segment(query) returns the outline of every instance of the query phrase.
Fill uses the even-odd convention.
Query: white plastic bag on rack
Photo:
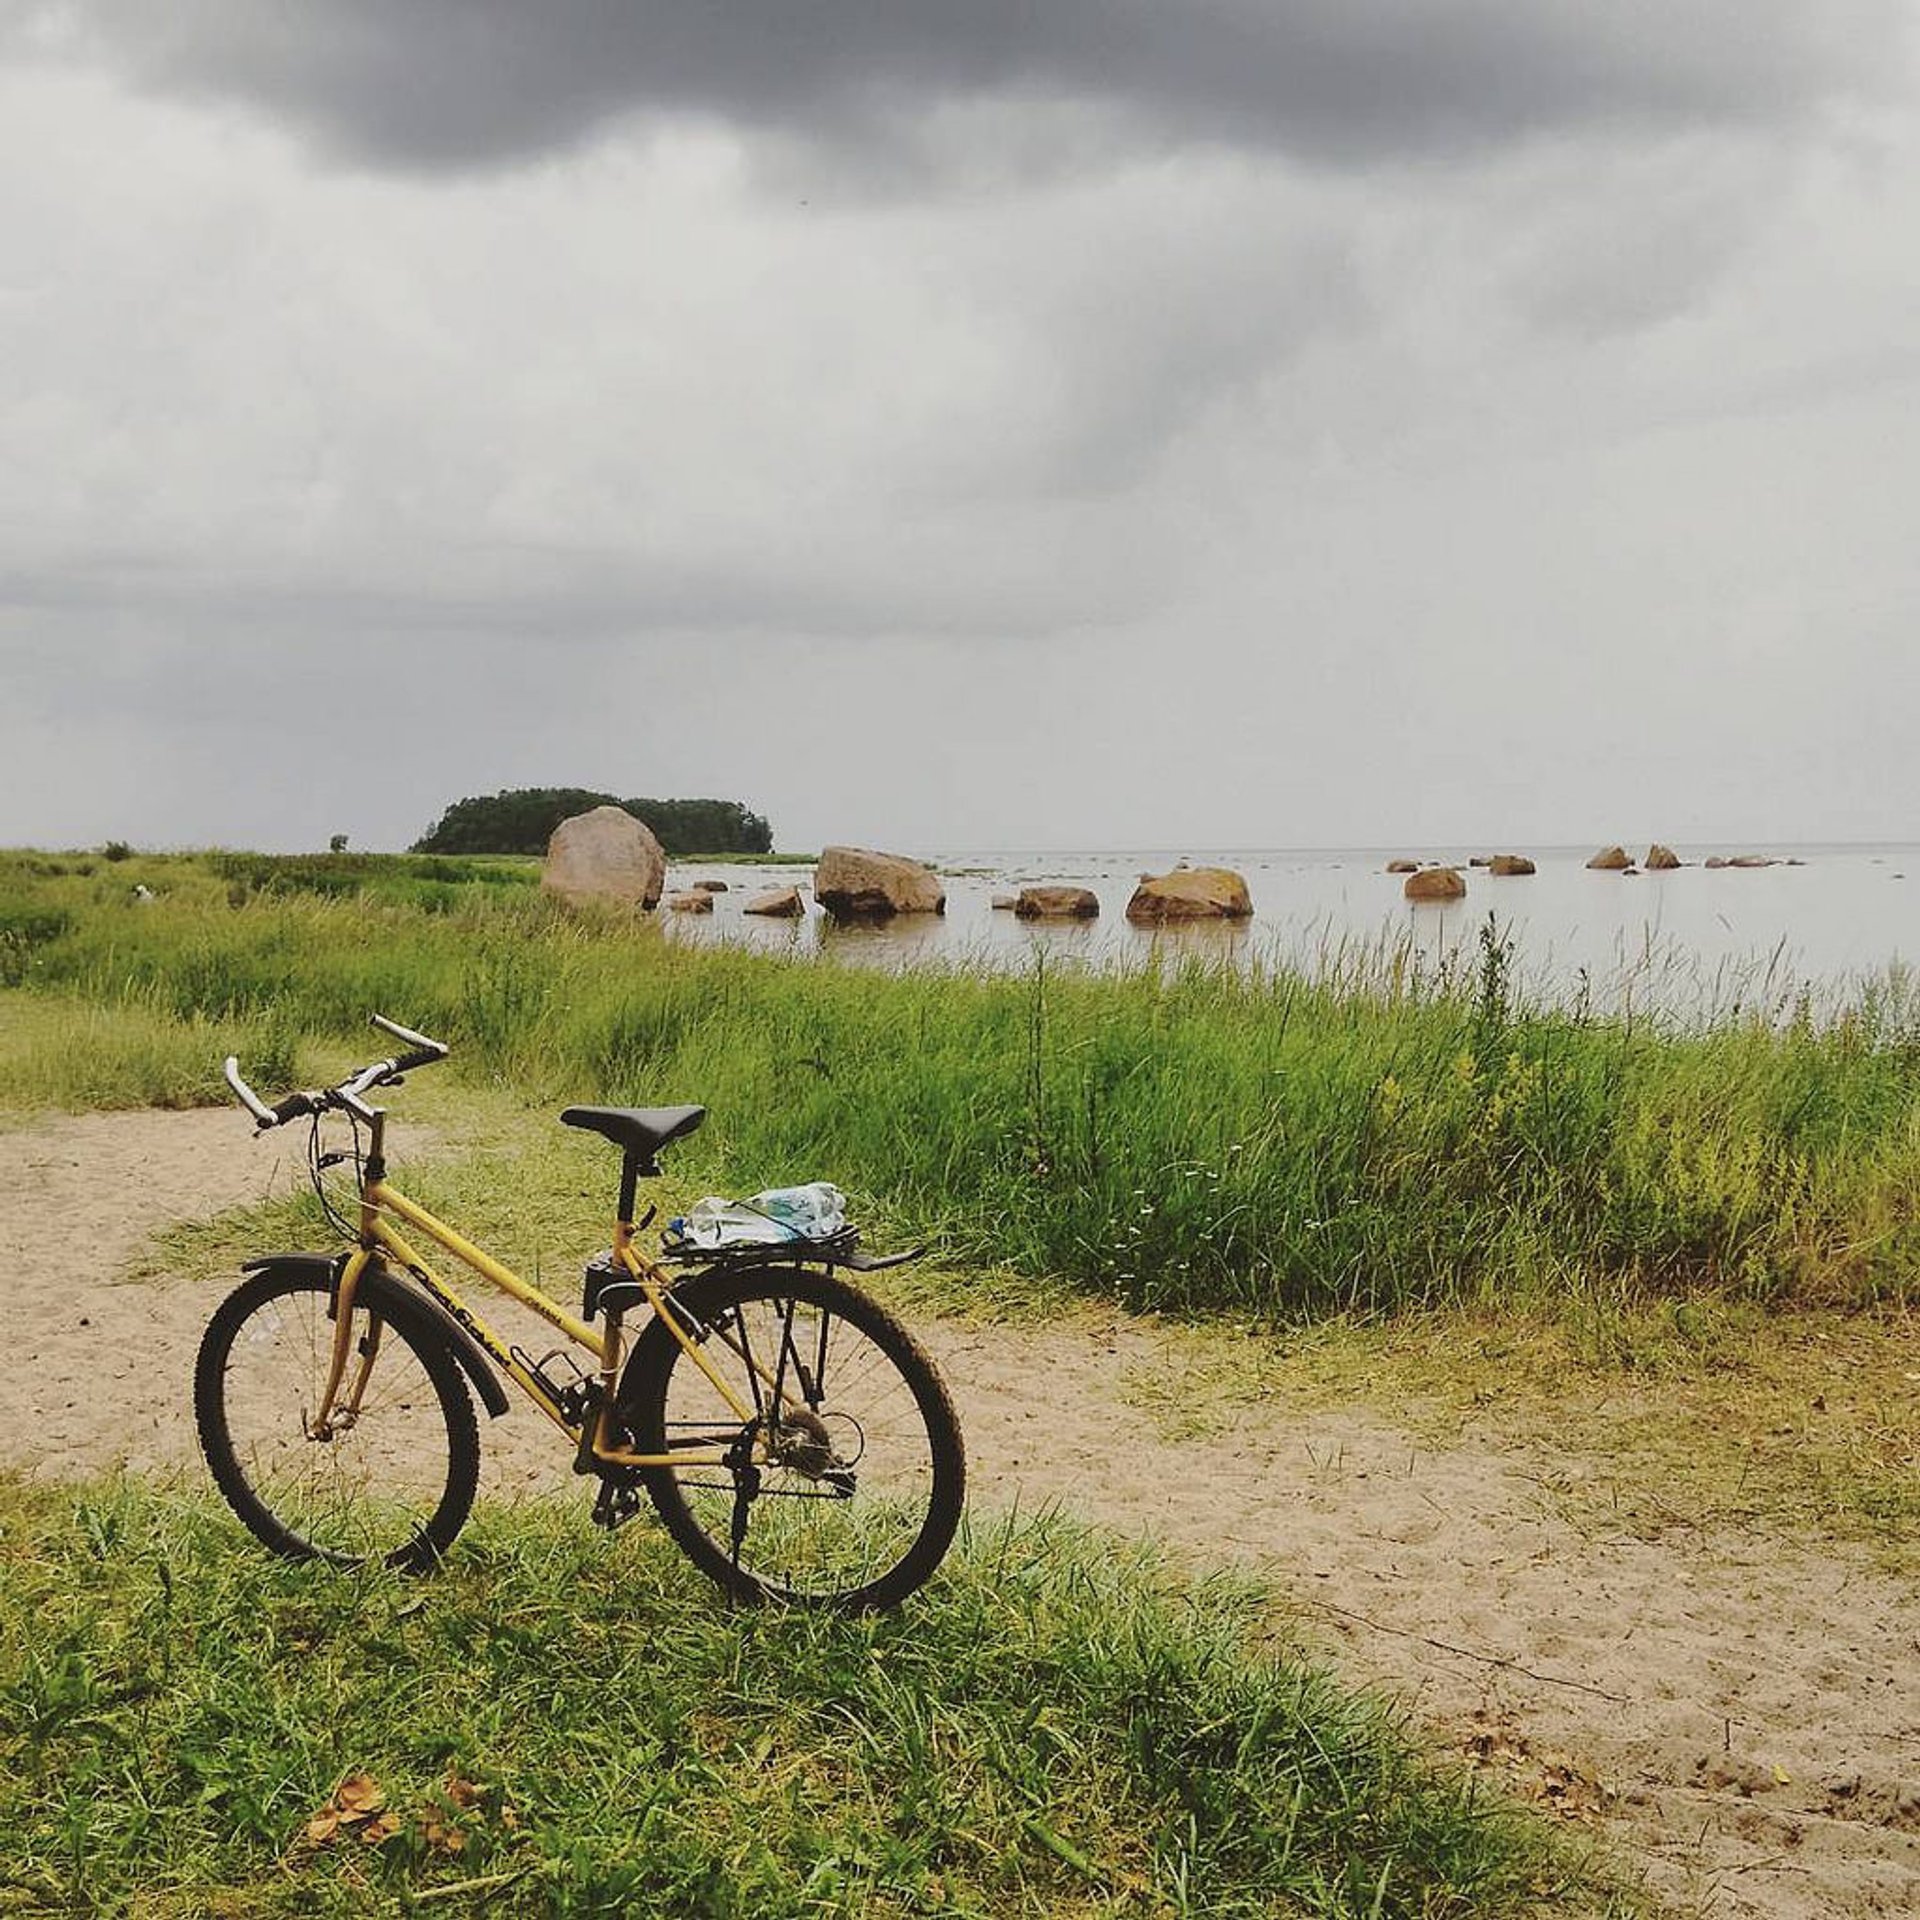
[[[668,1222],[668,1239],[709,1250],[733,1246],[780,1244],[792,1241],[823,1239],[842,1230],[846,1223],[844,1194],[830,1183],[822,1181],[786,1188],[765,1190],[742,1202],[714,1196],[703,1197],[686,1215]]]

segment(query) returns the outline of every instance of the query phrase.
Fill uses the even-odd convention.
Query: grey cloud
[[[294,123],[350,162],[425,171],[497,166],[573,145],[620,118],[711,117],[832,147],[900,150],[939,108],[996,100],[1097,107],[1170,139],[1246,144],[1334,162],[1465,152],[1539,132],[1629,122],[1772,121],[1874,80],[1905,58],[1908,11],[1896,0],[1831,0],[1815,9],[1786,0],[1610,0],[1367,0],[1193,0],[1178,9],[1153,0],[922,0],[884,5],[757,0],[667,6],[627,0],[316,0],[264,7],[255,0],[76,0],[80,42],[159,89],[231,95]]]
[[[57,562],[0,567],[0,616],[152,617],[183,633],[256,629],[293,636],[355,631],[426,632],[455,628],[470,635],[541,633],[557,641],[667,632],[714,637],[764,633],[868,639],[904,632],[969,639],[1049,631],[1138,612],[1165,593],[1156,543],[1144,533],[1122,560],[1091,564],[1104,545],[1102,523],[1058,514],[962,519],[933,531],[894,526],[884,555],[864,564],[849,541],[810,557],[760,555],[702,564],[664,555],[498,548],[483,556],[455,556],[436,544],[433,569],[398,567],[388,553],[366,552],[316,568],[281,555],[252,564],[229,555],[96,548]],[[968,566],[983,546],[993,552],[993,567]]]

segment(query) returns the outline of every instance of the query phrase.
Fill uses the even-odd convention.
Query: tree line
[[[584,789],[512,789],[458,800],[447,808],[436,825],[409,850],[418,853],[465,854],[543,854],[553,830],[565,819],[603,805],[619,806],[651,829],[669,855],[771,852],[772,831],[766,818],[733,800],[626,798]]]

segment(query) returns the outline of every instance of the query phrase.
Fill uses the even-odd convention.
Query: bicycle
[[[621,1174],[613,1244],[586,1262],[578,1317],[400,1191],[387,1177],[384,1110],[368,1096],[447,1056],[447,1045],[375,1014],[372,1022],[408,1050],[358,1069],[335,1086],[264,1103],[229,1056],[224,1077],[261,1132],[310,1117],[309,1172],[324,1209],[351,1244],[339,1253],[273,1253],[242,1263],[246,1277],[213,1314],[196,1361],[194,1404],[200,1439],[216,1483],[244,1525],[268,1548],[288,1556],[425,1573],[440,1562],[471,1512],[481,1457],[474,1394],[492,1418],[508,1411],[508,1380],[567,1438],[574,1472],[599,1481],[592,1519],[611,1530],[637,1515],[644,1490],[673,1541],[730,1596],[865,1610],[895,1606],[930,1577],[955,1536],[964,1494],[964,1446],[948,1393],[930,1357],[890,1313],[840,1275],[892,1267],[922,1251],[872,1258],[850,1228],[824,1239],[706,1251],[664,1242],[657,1258],[638,1245],[655,1212],[635,1224],[637,1182],[660,1173],[659,1154],[703,1124],[704,1107],[567,1107],[559,1118],[620,1148]],[[556,1329],[570,1344],[538,1358],[506,1342],[413,1250],[400,1228],[415,1230]],[[357,1220],[336,1207],[323,1176],[350,1163],[358,1196]],[[326,1149],[321,1128],[331,1115],[350,1122],[352,1146]],[[650,1315],[630,1340],[626,1320],[642,1308]]]

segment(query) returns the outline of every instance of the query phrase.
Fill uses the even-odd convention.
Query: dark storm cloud
[[[59,12],[101,54],[161,89],[233,95],[306,129],[326,147],[358,163],[446,171],[505,164],[574,144],[619,118],[706,116],[844,148],[902,149],[926,114],[941,107],[1007,104],[1091,108],[1168,139],[1222,141],[1344,162],[1464,151],[1546,130],[1626,123],[1776,120],[1873,78],[1901,53],[1908,13],[1899,0],[1685,0],[1186,0],[812,0],[723,0],[667,6],[638,0],[241,0],[79,0]]]

